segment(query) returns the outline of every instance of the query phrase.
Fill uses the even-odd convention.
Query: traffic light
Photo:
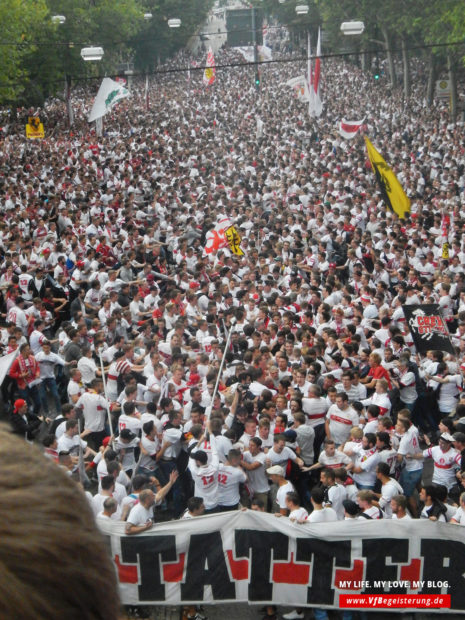
[[[258,71],[257,71],[255,75],[255,86],[257,90],[259,89],[260,85],[260,75]]]
[[[377,80],[379,80],[380,77],[379,72],[380,71],[376,70],[374,75],[374,79]]]

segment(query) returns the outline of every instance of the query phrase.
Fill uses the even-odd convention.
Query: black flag
[[[441,314],[440,308],[438,304],[426,304],[424,305],[406,305],[402,306],[407,324],[413,339],[416,348],[419,354],[425,354],[430,350],[438,350],[455,355],[455,351],[451,342],[447,324]]]

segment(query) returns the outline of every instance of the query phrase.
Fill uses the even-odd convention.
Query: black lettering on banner
[[[372,584],[376,581],[388,581],[393,582],[401,580],[398,574],[399,566],[395,565],[390,566],[385,563],[388,557],[394,564],[407,563],[409,559],[409,543],[408,539],[377,538],[379,539],[370,539],[362,541],[362,552],[366,559],[366,578]],[[399,594],[407,592],[405,587],[389,588],[389,593],[394,594]],[[385,592],[383,588],[376,589],[370,587],[369,594]]]
[[[181,595],[183,601],[203,600],[204,586],[210,584],[214,600],[235,599],[235,584],[230,581],[225,559],[221,532],[216,531],[203,534],[197,534],[190,537],[187,560],[185,583],[181,584]]]
[[[311,585],[307,591],[307,604],[330,605],[334,604],[333,573],[334,563],[337,567],[344,568],[350,568],[352,560],[351,557],[351,541],[328,541],[316,539],[310,539],[296,538],[296,560],[299,562],[307,562],[311,564]]]
[[[177,560],[176,545],[176,538],[173,534],[163,536],[140,536],[122,537],[121,541],[122,563],[138,563],[141,583],[138,587],[140,601],[165,601],[165,587],[161,580],[159,556],[163,562],[174,562]]]
[[[272,600],[273,596],[273,585],[270,581],[271,575],[271,560],[273,555],[273,560],[288,560],[288,555],[289,541],[288,537],[281,533],[264,531],[250,530],[235,530],[235,550],[236,558],[251,556],[251,568],[249,572],[249,577],[250,581],[248,591],[249,597],[249,601],[265,601]]]
[[[465,609],[465,587],[464,568],[465,544],[454,540],[428,539],[422,539],[421,544],[421,554],[424,558],[422,579],[426,584],[421,592],[434,593],[441,593],[441,588],[438,582],[448,582],[448,588],[447,593],[451,595],[451,609]],[[428,582],[434,582],[439,585],[437,588],[428,587]]]

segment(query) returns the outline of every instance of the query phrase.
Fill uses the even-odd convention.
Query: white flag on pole
[[[304,101],[309,102],[309,93],[308,84],[306,79],[304,75],[290,79],[285,84],[293,89],[296,97],[300,101]]]
[[[322,103],[320,93],[320,82],[321,60],[320,61],[321,53],[321,33],[319,28],[315,62],[312,71],[311,63],[309,59],[309,87],[310,92],[309,111],[310,116],[319,117],[322,112]],[[310,59],[310,44],[309,46],[309,57]]]
[[[129,96],[130,94],[129,90],[119,83],[109,78],[104,78],[98,92],[88,119],[88,123],[92,122],[108,113],[118,101]]]

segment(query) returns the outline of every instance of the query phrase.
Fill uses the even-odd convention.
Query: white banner
[[[304,101],[308,102],[310,98],[308,84],[305,76],[298,76],[287,81],[286,85],[292,88],[298,100]]]
[[[106,537],[119,579],[122,604],[165,604],[169,605],[232,602],[337,608],[348,606],[355,608],[376,607],[379,599],[398,598],[400,608],[387,603],[391,611],[405,611],[405,601],[411,601],[413,607],[423,607],[421,600],[430,599],[424,606],[443,614],[451,611],[465,613],[465,543],[463,527],[423,520],[383,521],[354,520],[331,523],[293,524],[286,518],[248,510],[225,513],[157,524],[151,530],[139,535],[128,536],[124,534],[125,523],[99,520],[99,526]]]
[[[108,113],[118,101],[129,96],[129,92],[122,84],[115,81],[110,78],[104,78],[98,92],[88,119],[88,123],[92,122]]]
[[[15,359],[19,354],[19,348],[14,351],[4,356],[0,357],[0,385],[2,385],[4,380],[8,373],[12,364]]]

